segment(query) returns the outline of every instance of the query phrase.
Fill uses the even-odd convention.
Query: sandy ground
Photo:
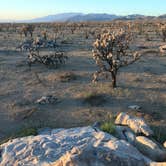
[[[97,84],[91,84],[92,75],[97,69],[95,62],[92,58],[91,45],[94,40],[91,38],[87,40],[81,38],[79,33],[70,35],[71,43],[67,44],[62,44],[60,49],[64,51],[69,58],[66,65],[61,66],[57,69],[50,69],[40,64],[34,64],[30,70],[26,62],[27,52],[20,52],[14,49],[21,40],[19,35],[14,33],[7,33],[1,32],[0,35],[0,138],[13,133],[23,128],[34,127],[44,127],[48,126],[56,128],[57,127],[66,127],[81,126],[91,124],[96,121],[105,120],[121,111],[128,112],[135,115],[143,117],[151,124],[159,126],[166,125],[166,56],[161,56],[151,53],[144,56],[134,64],[121,69],[118,75],[118,87],[114,90],[111,88],[110,79],[102,81],[101,79]],[[35,104],[35,101],[45,95],[53,95],[58,98],[58,102],[54,104],[41,105]],[[135,44],[140,45],[145,45],[150,48],[155,48],[163,44],[159,38],[152,41],[145,41],[141,39]],[[100,94],[99,100],[99,104],[93,106],[83,101],[85,97],[94,93]],[[142,107],[142,109],[138,111],[128,109],[128,105],[136,104]],[[65,81],[61,77],[68,72],[73,76],[73,79]]]

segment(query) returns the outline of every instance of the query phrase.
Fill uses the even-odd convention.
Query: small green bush
[[[38,134],[37,131],[37,129],[35,128],[26,128],[24,129],[23,129],[16,133],[8,136],[5,138],[1,140],[0,141],[0,145],[12,139],[23,137],[29,136],[33,135],[34,136]]]
[[[15,134],[18,136],[16,137],[24,137],[32,135],[35,135],[33,136],[37,135],[37,129],[33,128],[27,128],[25,129],[24,129],[17,133],[19,134]]]
[[[110,134],[115,134],[115,125],[111,122],[105,122],[101,125],[100,129],[101,127],[101,130]]]

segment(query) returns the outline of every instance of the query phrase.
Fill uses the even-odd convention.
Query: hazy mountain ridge
[[[80,16],[84,14],[81,13],[63,13],[61,14],[51,15],[43,17],[30,20],[27,20],[28,23],[28,21],[33,22],[64,22],[71,18],[76,16]]]
[[[51,15],[51,19],[50,20],[50,16],[43,17],[41,18],[37,18],[32,20],[28,20],[25,22],[64,22],[66,21],[71,22],[75,22],[92,21],[111,21],[117,19],[132,19],[132,20],[140,18],[141,19],[147,16],[139,15],[134,14],[136,15],[122,16],[120,16],[112,14],[100,13],[102,14],[96,13],[85,14],[81,13],[61,13],[63,14]]]
[[[121,16],[112,14],[100,13],[102,14],[96,13],[87,14],[79,13],[60,13],[62,14],[50,15],[46,16],[29,20],[20,20],[0,19],[0,22],[19,22],[32,23],[49,22],[75,22],[92,21],[104,21],[121,20],[128,20],[143,19],[148,18],[152,19],[157,18],[162,19],[166,19],[166,13],[165,15],[157,16],[159,17],[153,16],[147,16],[138,14],[134,14],[125,16]]]
[[[162,15],[160,15],[159,18],[166,19],[166,14]]]
[[[120,17],[120,16],[108,14],[85,14],[83,15],[77,15],[72,17],[67,20],[69,21],[74,22],[89,21],[111,21]]]

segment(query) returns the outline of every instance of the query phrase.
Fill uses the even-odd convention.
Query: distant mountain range
[[[74,17],[80,16],[84,15],[81,13],[63,13],[61,14],[51,15],[39,18],[37,18],[30,20],[24,20],[27,22],[67,22],[65,21],[69,20]]]
[[[37,18],[29,20],[1,20],[0,18],[0,22],[17,22],[32,23],[49,22],[75,22],[92,21],[104,21],[121,20],[127,20],[144,19],[148,18],[151,19],[159,18],[162,19],[166,19],[166,14],[158,17],[152,16],[148,16],[136,14],[124,16],[120,16],[111,14],[92,14],[74,13],[63,13],[61,14],[51,15],[39,18]]]

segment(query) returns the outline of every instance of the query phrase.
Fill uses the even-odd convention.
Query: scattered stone
[[[37,100],[36,103],[39,104],[52,104],[57,103],[58,99],[55,97],[51,95],[47,95],[49,96],[44,96]]]
[[[163,145],[166,149],[166,140]]]
[[[128,120],[127,123],[130,128],[137,134],[140,134],[141,133],[145,135],[145,136],[149,136],[153,135],[153,132],[150,128],[145,122],[143,119],[139,118],[132,118]]]
[[[160,147],[161,146],[157,143],[153,141],[146,137],[142,136],[137,136],[136,139],[136,147],[137,147],[139,151],[152,160],[155,161],[161,162],[166,161],[166,150],[164,148]]]
[[[128,106],[128,108],[133,110],[137,110],[141,109],[141,107],[137,105],[130,105],[132,106]]]
[[[153,135],[153,131],[150,128],[145,122],[143,119],[139,118],[132,117],[128,115],[125,113],[120,113],[117,117],[115,121],[115,124],[122,125],[126,125],[128,126],[137,134],[143,133],[145,136],[149,136]]]
[[[166,45],[162,45],[164,46],[160,46],[159,49],[160,53],[166,53]]]

